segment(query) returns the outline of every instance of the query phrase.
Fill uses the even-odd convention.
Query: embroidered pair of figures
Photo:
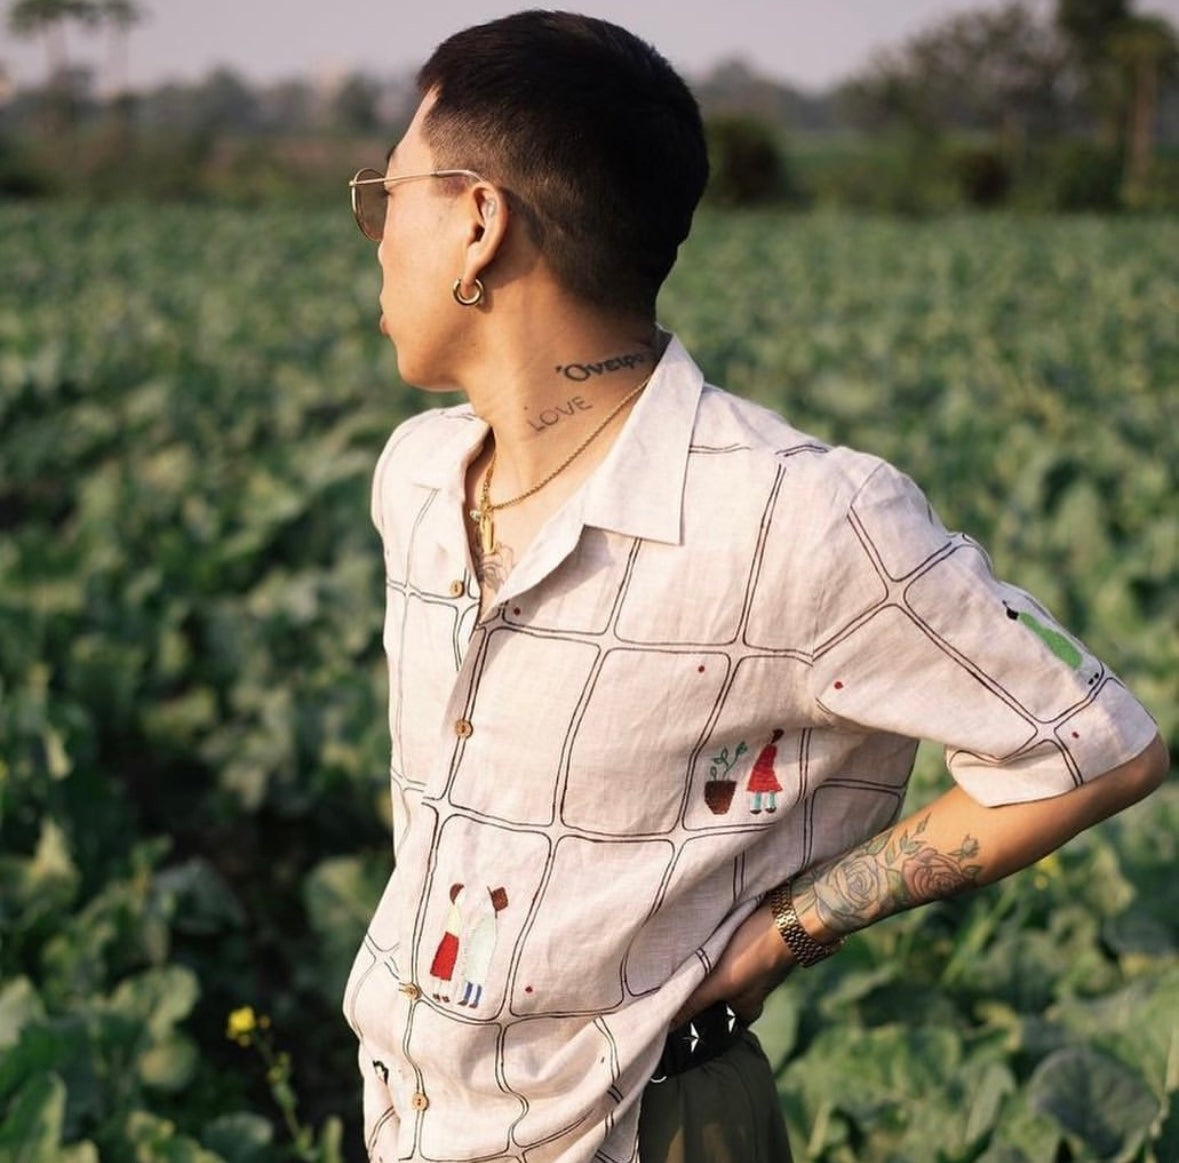
[[[778,807],[778,795],[783,789],[775,773],[775,763],[777,756],[777,744],[784,732],[781,728],[775,728],[769,741],[760,751],[749,773],[746,783],[748,810],[753,815],[776,812]],[[704,786],[705,803],[715,815],[726,815],[731,807],[738,781],[734,772],[743,756],[748,752],[747,743],[743,740],[736,744],[731,755],[727,746],[710,760],[709,777]]]
[[[450,886],[444,932],[436,948],[429,970],[429,992],[434,1001],[475,1009],[480,1005],[495,948],[499,915],[509,904],[505,887],[482,887],[456,882]],[[746,784],[749,810],[752,815],[776,812],[781,785],[774,771],[778,742],[784,731],[775,728],[770,740],[759,753],[749,773]],[[739,741],[730,757],[728,746],[710,761],[710,777],[704,788],[705,802],[713,813],[723,815],[730,811],[737,781],[732,772],[749,749],[745,741]]]
[[[451,1002],[456,980],[462,981],[462,996],[457,1000],[458,1005],[475,1009],[480,1003],[495,947],[498,915],[509,905],[505,888],[479,888],[456,883],[451,885],[445,930],[434,955],[430,969],[430,991],[434,1001]]]

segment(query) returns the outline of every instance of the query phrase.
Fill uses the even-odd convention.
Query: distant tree
[[[1131,0],[1056,0],[1056,23],[1066,38],[1082,91],[1098,122],[1099,140],[1109,149],[1119,149],[1125,157],[1124,190],[1132,201],[1146,189],[1154,158],[1162,79],[1172,71],[1179,56],[1179,38],[1174,27],[1161,16],[1135,14]]]
[[[734,207],[798,200],[798,193],[789,170],[784,152],[772,127],[762,120],[747,114],[729,113],[709,118],[705,125],[710,164],[709,199],[718,205]]]
[[[991,207],[1000,205],[1005,202],[1010,191],[1012,175],[1010,166],[994,151],[983,149],[968,149],[958,153],[954,158],[953,170],[961,196],[970,206]]]
[[[128,44],[130,31],[143,20],[146,14],[145,9],[134,0],[94,0],[98,22],[108,30],[109,40],[108,70],[110,91],[115,98],[126,92],[128,85]]]
[[[1122,97],[1120,79],[1111,55],[1113,33],[1131,18],[1131,0],[1056,0],[1055,25],[1064,37],[1079,90],[1090,110],[1098,118],[1099,138],[1106,147],[1115,147],[1119,137],[1120,108]]]
[[[920,133],[935,134],[955,126],[984,129],[997,135],[1006,153],[1017,153],[1030,126],[1051,127],[1059,117],[1060,85],[1065,61],[1059,39],[1024,3],[1010,3],[998,10],[982,9],[953,16],[914,37],[903,48],[878,55],[865,73],[853,78],[841,89],[841,105],[856,122],[870,129],[900,123]]]
[[[371,133],[378,127],[380,120],[378,110],[381,94],[381,85],[371,77],[358,73],[353,73],[348,76],[337,89],[331,102],[331,118],[334,124],[347,133]]]
[[[1113,31],[1132,17],[1130,0],[1056,0],[1055,23],[1068,41],[1077,57],[1086,65],[1095,66],[1107,59],[1108,42]]]
[[[848,79],[839,86],[836,95],[838,106],[842,113],[853,125],[870,132],[901,126],[923,134],[938,132],[942,120],[920,83],[912,76],[900,53],[876,53],[866,70]]]
[[[708,75],[694,82],[692,88],[705,117],[723,114],[747,114],[786,130],[820,131],[835,128],[833,103],[826,95],[805,93],[785,83],[760,75],[743,60],[731,59],[718,64]]]
[[[65,30],[66,25],[71,21],[93,26],[98,18],[93,0],[12,0],[8,15],[9,30],[18,38],[44,38],[46,48],[49,88],[53,87],[56,79],[65,74],[69,66]]]
[[[170,81],[146,90],[138,95],[138,118],[141,124],[153,129],[166,127],[171,130],[187,131],[193,125],[191,86],[175,81]]]
[[[1010,2],[1000,8],[982,8],[941,19],[897,48],[877,54],[865,71],[847,81],[838,93],[841,108],[852,123],[871,131],[900,129],[902,196],[907,186],[917,197],[912,208],[946,203],[956,185],[958,197],[972,204],[990,206],[1003,203],[1029,159],[1028,141],[1058,134],[1067,114],[1067,54],[1059,31],[1025,2]],[[990,141],[946,141],[947,136],[965,130],[989,136]],[[889,201],[905,209],[903,196]]]
[[[221,66],[210,73],[189,95],[193,128],[200,133],[219,133],[227,130],[242,131],[254,128],[258,118],[258,99],[249,86],[232,70]]]
[[[1155,16],[1135,16],[1126,20],[1112,32],[1109,42],[1109,54],[1121,71],[1126,95],[1124,128],[1126,147],[1126,194],[1133,201],[1144,192],[1149,181],[1155,150],[1159,102],[1160,78],[1173,70],[1179,58],[1179,39],[1174,28],[1165,19]]]
[[[259,96],[260,115],[264,126],[268,131],[289,132],[303,132],[312,128],[316,119],[318,100],[315,90],[307,80],[293,79],[277,83],[265,89]]]

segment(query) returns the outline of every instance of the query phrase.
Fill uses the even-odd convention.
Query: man
[[[360,1040],[368,1149],[373,1159],[776,1163],[790,1158],[769,1067],[746,1026],[787,971],[834,953],[842,937],[896,911],[1005,876],[1156,787],[1168,763],[1152,721],[1114,676],[1021,591],[996,581],[977,545],[942,528],[913,484],[880,460],[820,444],[769,412],[707,385],[681,344],[655,326],[655,300],[708,176],[699,113],[683,82],[650,47],[605,21],[529,11],[460,33],[441,45],[420,73],[421,105],[382,173],[359,173],[352,186],[358,224],[380,247],[382,328],[395,345],[402,378],[427,390],[462,390],[470,404],[422,413],[394,431],[376,467],[372,511],[385,551],[395,869],[347,985],[345,1011]],[[943,742],[956,786],[915,816],[897,822],[919,737]]]

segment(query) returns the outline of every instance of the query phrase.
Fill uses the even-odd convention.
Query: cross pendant
[[[469,510],[470,519],[477,524],[481,551],[485,556],[494,553],[496,547],[493,512],[490,506],[483,506],[478,509]]]

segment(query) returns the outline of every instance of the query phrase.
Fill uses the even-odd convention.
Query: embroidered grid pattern
[[[654,490],[678,510],[678,539],[636,536],[624,506],[569,505],[529,549],[482,624],[462,526],[462,464],[486,430],[465,408],[425,414],[395,432],[378,467],[373,510],[385,544],[395,870],[354,967],[344,1007],[361,1040],[370,1154],[377,1160],[633,1161],[638,1103],[671,1016],[763,893],[802,868],[857,844],[899,815],[918,737],[943,741],[954,777],[985,803],[1056,795],[1137,752],[1155,729],[1118,680],[1022,591],[994,580],[983,551],[967,537],[945,531],[916,487],[885,463],[811,440],[772,414],[710,388],[674,342],[606,465],[610,497]],[[423,483],[415,467],[442,450],[447,474]]]

